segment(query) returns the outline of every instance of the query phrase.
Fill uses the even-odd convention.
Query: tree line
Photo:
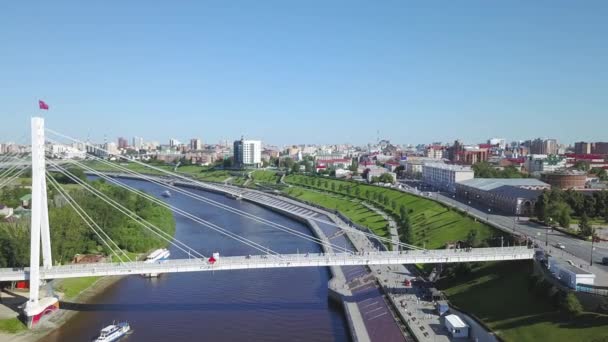
[[[474,172],[475,178],[524,178],[528,177],[527,175],[522,173],[513,165],[507,166],[501,169],[495,167],[487,161],[483,161],[473,164],[472,168]]]
[[[111,254],[108,248],[65,201],[61,199],[57,192],[49,187],[49,218],[53,261],[57,264],[64,264],[71,261],[76,254],[96,253]],[[166,242],[140,225],[133,219],[121,214],[111,206],[83,189],[69,189],[70,195],[120,248],[129,252],[144,253],[152,249],[166,246]],[[170,235],[174,236],[175,224],[172,214],[169,210],[125,189],[108,184],[101,180],[89,182],[95,188]],[[0,267],[21,267],[29,265],[30,222],[29,217],[24,217],[15,222],[0,222]],[[0,198],[13,190],[8,189],[0,192]]]
[[[537,200],[535,207],[535,214],[538,219],[546,224],[550,225],[556,223],[565,228],[569,228],[571,219],[571,216],[579,217],[579,234],[587,238],[593,234],[593,230],[589,222],[590,219],[602,219],[608,224],[608,191],[597,191],[590,194],[586,194],[569,189],[565,191],[558,189],[552,189],[550,190],[544,190]]]

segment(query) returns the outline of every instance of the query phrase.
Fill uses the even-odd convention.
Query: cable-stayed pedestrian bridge
[[[243,270],[298,267],[321,267],[332,266],[377,265],[443,263],[495,261],[532,259],[534,251],[532,248],[524,247],[510,247],[434,250],[389,251],[367,252],[354,254],[348,253],[330,253],[232,256],[218,258],[214,263],[202,258],[175,259],[154,263],[140,261],[120,263],[99,263],[56,266],[40,269],[40,279],[52,279],[97,276],[129,275],[138,274]],[[29,268],[19,269],[5,269],[0,269],[0,281],[16,281],[29,279]]]
[[[114,157],[136,163],[154,172],[157,176],[144,175],[92,153],[87,157],[102,166],[125,176],[141,179],[201,203],[264,225],[298,238],[320,245],[326,253],[314,253],[282,254],[252,238],[221,226],[201,216],[186,211],[170,201],[165,201],[101,172],[78,159],[61,162],[49,155],[47,143],[56,141],[45,136],[46,132],[86,147],[88,151],[103,150],[103,156],[112,155],[109,151],[44,127],[44,119],[35,117],[31,121],[31,160],[26,153],[15,153],[0,158],[0,189],[13,183],[31,167],[30,267],[0,269],[0,281],[29,280],[29,299],[23,310],[29,326],[36,324],[42,316],[57,310],[59,305],[56,297],[40,297],[41,280],[95,276],[101,276],[266,269],[275,268],[447,263],[533,259],[534,250],[526,246],[514,247],[429,250],[412,244],[393,241],[368,231],[357,229],[345,224],[335,224],[319,217],[315,211],[295,209],[271,196],[226,186],[209,184],[118,154]],[[63,164],[78,168],[128,192],[195,223],[199,227],[237,243],[255,255],[208,257],[139,215],[115,198],[111,197],[74,173]],[[61,185],[51,172],[68,180],[88,195],[128,218],[134,224],[190,258],[156,262],[132,261],[127,252],[116,243],[111,235],[79,202],[69,189]],[[54,265],[51,244],[47,188],[64,201],[65,206],[72,209],[95,236],[100,246],[119,262],[65,265]],[[354,248],[334,241],[322,234],[312,236],[280,223],[256,215],[188,190],[194,186],[201,189],[222,192],[239,199],[244,198],[307,220],[334,226],[342,232],[367,241],[371,239],[378,241],[377,249],[386,245],[395,245],[397,251],[383,251],[366,247]]]

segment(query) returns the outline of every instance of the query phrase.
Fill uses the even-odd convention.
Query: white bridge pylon
[[[32,193],[31,206],[31,223],[30,230],[31,234],[30,245],[30,267],[28,270],[29,289],[30,287],[29,299],[25,307],[24,312],[27,318],[27,323],[30,328],[45,314],[58,309],[58,300],[53,297],[46,297],[39,300],[40,279],[40,249],[42,245],[42,259],[44,269],[51,269],[52,263],[48,211],[46,177],[45,150],[45,134],[44,119],[40,117],[33,117],[31,120],[31,147],[32,169],[32,182],[31,189]]]

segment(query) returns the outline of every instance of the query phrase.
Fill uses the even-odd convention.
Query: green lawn
[[[223,182],[230,177],[230,175],[228,171],[222,170],[216,170],[210,171],[212,170],[208,171],[202,172],[195,174],[193,174],[194,178],[198,179],[198,180],[214,182]]]
[[[121,172],[122,170],[116,167],[117,166],[128,169],[135,172],[156,175],[164,175],[164,172],[154,169],[155,168],[173,172],[173,167],[166,165],[149,165],[153,167],[148,167],[137,163],[131,162],[112,162],[115,166],[100,162],[101,161],[86,161],[85,164],[90,167],[98,171],[113,172]]]
[[[353,182],[326,178],[297,175],[288,175],[285,181],[293,185],[309,187],[367,201],[389,213],[398,216],[400,205],[411,211],[409,215],[414,235],[414,243],[420,246],[424,245],[430,249],[441,248],[448,242],[465,239],[470,230],[477,230],[477,239],[482,240],[500,233],[496,230],[484,224],[477,222],[473,219],[432,200],[408,194],[397,190]],[[382,194],[388,198],[387,204],[376,201],[374,194]]]
[[[252,173],[252,178],[254,182],[261,183],[266,183],[275,184],[279,181],[280,177],[275,171],[263,170],[257,170],[253,172]]]
[[[66,299],[71,299],[75,297],[92,285],[100,278],[98,277],[83,277],[79,278],[71,278],[63,279],[58,286],[58,290],[64,293]]]
[[[571,319],[556,309],[549,299],[537,295],[529,289],[528,280],[532,266],[531,261],[510,261],[506,262],[485,263],[474,269],[472,273],[463,277],[442,280],[438,283],[438,287],[443,290],[451,302],[465,311],[474,314],[506,341],[550,341],[554,342],[591,341],[595,338],[608,337],[608,315],[585,313],[575,318]]]
[[[376,234],[383,237],[391,238],[387,228],[388,223],[383,217],[370,210],[361,204],[350,200],[333,196],[315,191],[298,188],[288,188],[283,190],[291,196],[323,206],[330,209],[336,209],[355,222],[371,229]]]
[[[598,217],[594,217],[596,218],[589,218],[588,221],[592,226],[608,226],[608,224],[605,219]],[[573,224],[578,224],[580,220],[580,218],[578,217],[572,217],[570,223]]]
[[[26,330],[28,328],[17,318],[11,318],[9,319],[4,319],[0,320],[0,331],[12,334],[22,331]]]

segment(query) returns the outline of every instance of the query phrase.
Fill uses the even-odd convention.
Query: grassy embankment
[[[255,183],[268,184],[275,184],[279,182],[280,176],[275,171],[263,170],[255,170],[257,171],[253,171],[251,175],[253,180]]]
[[[402,205],[407,209],[413,233],[413,243],[420,246],[425,245],[428,249],[441,248],[448,242],[460,240],[465,240],[470,231],[477,231],[477,239],[480,241],[501,233],[496,230],[469,217],[459,212],[448,208],[437,202],[405,193],[397,190],[352,182],[339,180],[298,175],[290,175],[285,178],[287,183],[299,187],[305,187],[325,192],[312,197],[312,201],[318,201],[320,205],[324,205],[320,201],[331,202],[333,197],[329,194],[335,194],[366,201],[380,208],[394,217],[399,218],[399,209]],[[380,194],[388,199],[381,201],[376,199]],[[405,238],[400,230],[400,236],[403,242]]]
[[[0,320],[0,332],[5,332],[10,334],[14,334],[22,331],[27,330],[27,328],[25,324],[20,320],[16,317],[12,318],[4,319]]]
[[[358,201],[354,201],[345,197],[341,198],[335,195],[331,195],[298,187],[294,187],[283,190],[288,194],[299,199],[317,204],[329,209],[335,210],[336,209],[356,223],[368,227],[376,234],[386,238],[390,238],[387,226],[387,221],[381,216],[364,206]]]
[[[214,182],[220,183],[230,179],[230,183],[238,185],[242,185],[246,180],[242,174],[246,174],[246,172],[233,172],[226,170],[215,170],[207,166],[191,165],[185,165],[177,168],[177,172],[194,178],[201,181]],[[119,166],[124,167],[132,171],[144,174],[155,175],[167,175],[159,170],[153,168],[161,169],[166,171],[175,172],[176,170],[171,166],[159,164],[151,164],[154,168],[131,162],[114,163]],[[96,161],[88,161],[87,165],[99,171],[121,172],[115,167]]]
[[[586,341],[592,341],[596,338],[608,338],[608,315],[601,315],[590,313],[585,313],[572,319],[564,313],[560,312],[548,298],[536,294],[530,289],[528,280],[530,276],[532,265],[530,261],[512,261],[508,262],[483,263],[473,269],[471,273],[465,276],[441,280],[438,285],[448,297],[451,303],[466,311],[475,315],[506,341],[553,341],[557,342]]]

